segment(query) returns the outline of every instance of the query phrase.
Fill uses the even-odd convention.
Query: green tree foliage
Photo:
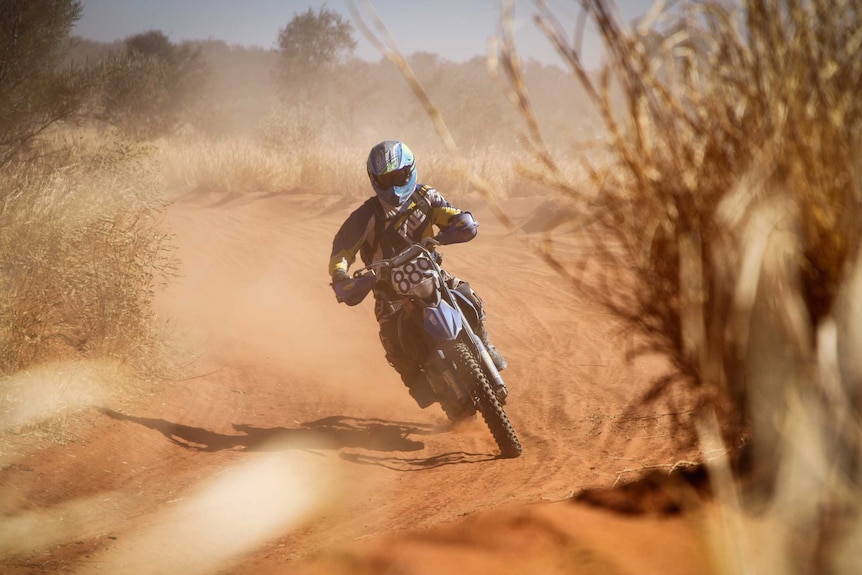
[[[84,101],[87,87],[93,84],[92,77],[79,68],[62,67],[62,58],[68,42],[70,29],[81,15],[82,3],[72,0],[0,0],[0,167],[7,165],[14,157],[28,150],[36,137],[57,122],[71,117],[79,111]]]
[[[149,31],[125,39],[125,52],[106,61],[107,78],[103,101],[105,118],[117,126],[129,136],[138,139],[148,139],[173,132],[181,126],[189,109],[202,94],[209,72],[199,50],[189,45],[175,45],[160,31]]]
[[[310,8],[303,13],[295,15],[285,28],[280,30],[278,38],[278,49],[280,56],[279,76],[286,86],[296,88],[315,83],[330,73],[352,55],[356,45],[351,24],[343,19],[341,15],[336,12],[322,8],[316,13]]]

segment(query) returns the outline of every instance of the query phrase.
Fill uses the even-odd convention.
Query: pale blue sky
[[[108,42],[149,30],[162,30],[172,41],[216,39],[234,44],[274,49],[278,33],[295,15],[311,8],[316,11],[324,6],[350,20],[349,0],[316,1],[312,0],[83,0],[83,16],[72,32],[89,39]],[[372,0],[373,5],[405,54],[421,51],[437,53],[450,60],[462,61],[477,55],[486,56],[489,38],[498,33],[501,8],[501,0]],[[532,21],[535,5],[531,0],[515,0],[516,40],[519,52],[523,58],[534,58],[547,63],[559,62],[554,50]],[[548,0],[549,5],[571,33],[580,8],[577,0]],[[651,0],[617,0],[623,18],[630,20],[646,12],[651,4]],[[355,55],[376,61],[380,56],[354,24],[358,45]],[[599,43],[591,36],[584,49],[595,53]],[[363,11],[362,0],[355,3]],[[594,56],[594,64],[598,64],[598,56]]]

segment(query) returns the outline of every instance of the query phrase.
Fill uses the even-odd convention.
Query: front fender
[[[453,307],[444,300],[441,300],[439,306],[435,307],[429,307],[424,309],[424,327],[427,333],[435,339],[446,341],[452,341],[458,336],[462,328],[462,317],[461,313],[458,309]]]

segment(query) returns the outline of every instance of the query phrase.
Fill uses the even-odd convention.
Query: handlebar
[[[413,258],[417,255],[422,252],[430,253],[434,251],[439,243],[434,237],[428,237],[423,239],[420,243],[415,243],[408,246],[391,258],[379,260],[355,271],[352,277],[359,278],[369,273],[376,274],[380,272],[378,270],[389,267],[396,267]]]

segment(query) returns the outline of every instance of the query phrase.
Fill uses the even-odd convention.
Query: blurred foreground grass
[[[699,403],[699,439],[711,452],[724,447],[730,457],[711,464],[713,486],[728,515],[710,530],[721,573],[859,573],[862,491],[862,370],[856,357],[862,341],[862,179],[862,98],[862,11],[857,1],[744,1],[739,5],[715,1],[657,4],[641,21],[628,24],[618,18],[611,1],[582,0],[585,17],[600,32],[607,50],[607,65],[598,76],[584,69],[578,44],[544,2],[536,19],[580,81],[607,130],[599,163],[582,155],[587,181],[567,179],[534,119],[509,24],[505,20],[497,65],[524,117],[526,147],[534,156],[533,177],[558,190],[577,206],[571,223],[589,229],[593,248],[588,264],[600,272],[576,285],[622,320],[642,342],[636,353],[658,353],[670,359],[674,369],[632,404],[672,403],[680,388]]]

